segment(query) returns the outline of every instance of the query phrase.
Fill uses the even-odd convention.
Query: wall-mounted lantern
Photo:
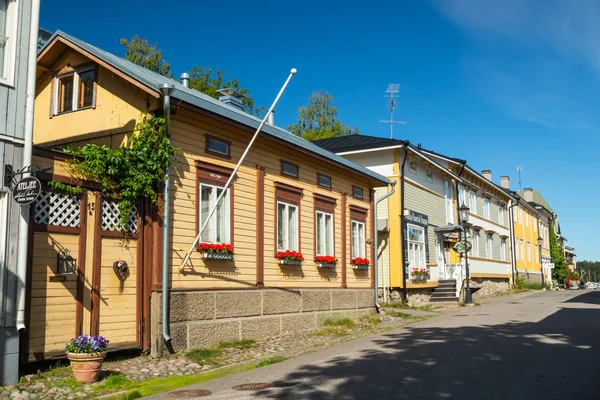
[[[76,272],[76,268],[77,264],[76,260],[71,255],[58,253],[57,256],[57,264],[56,275],[74,275]]]

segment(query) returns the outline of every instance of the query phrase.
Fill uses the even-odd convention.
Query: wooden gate
[[[144,306],[143,297],[146,292],[144,281],[143,252],[142,206],[133,206],[127,225],[129,240],[125,241],[118,227],[120,217],[117,200],[103,198],[99,193],[89,191],[78,197],[45,190],[32,208],[31,219],[32,223],[28,285],[28,325],[24,362],[65,356],[64,345],[73,337],[82,333],[104,336],[110,340],[110,350],[130,348],[142,348],[142,344],[150,341],[143,336],[149,333],[144,325]]]

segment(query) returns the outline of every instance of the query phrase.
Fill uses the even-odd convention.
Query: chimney
[[[275,119],[274,115],[275,111],[273,110],[269,115],[267,121],[268,124],[272,126],[275,126]]]
[[[510,177],[508,176],[501,176],[500,179],[500,183],[501,187],[506,189],[510,189]]]
[[[220,94],[219,100],[226,104],[245,112],[245,108],[242,102],[242,100],[245,96],[233,88],[224,88],[216,91]]]
[[[529,202],[533,202],[533,189],[531,188],[525,188],[524,191],[524,196],[525,201]]]
[[[184,72],[185,73],[182,73],[180,77],[181,81],[181,82],[185,87],[189,87],[189,83],[190,77],[188,73]]]
[[[483,170],[481,173],[487,180],[491,182],[492,180],[492,171],[490,170]]]

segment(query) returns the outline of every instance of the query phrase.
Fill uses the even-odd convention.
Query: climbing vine
[[[156,203],[160,186],[164,181],[166,170],[169,165],[171,157],[175,155],[175,149],[170,143],[165,134],[166,130],[165,118],[158,116],[149,116],[143,115],[140,121],[136,125],[136,133],[127,142],[112,150],[104,145],[88,144],[79,148],[68,147],[63,150],[74,157],[69,161],[72,176],[100,183],[104,194],[119,198],[120,221],[119,226],[121,232],[125,234],[131,207],[139,198],[147,198]],[[81,194],[82,188],[55,181],[51,181],[48,187],[75,195]]]

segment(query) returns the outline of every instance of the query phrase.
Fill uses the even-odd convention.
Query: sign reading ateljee
[[[41,183],[37,178],[33,177],[25,177],[16,184],[12,192],[13,193],[13,197],[17,203],[21,205],[25,205],[29,204],[33,202],[37,199],[41,192]]]

